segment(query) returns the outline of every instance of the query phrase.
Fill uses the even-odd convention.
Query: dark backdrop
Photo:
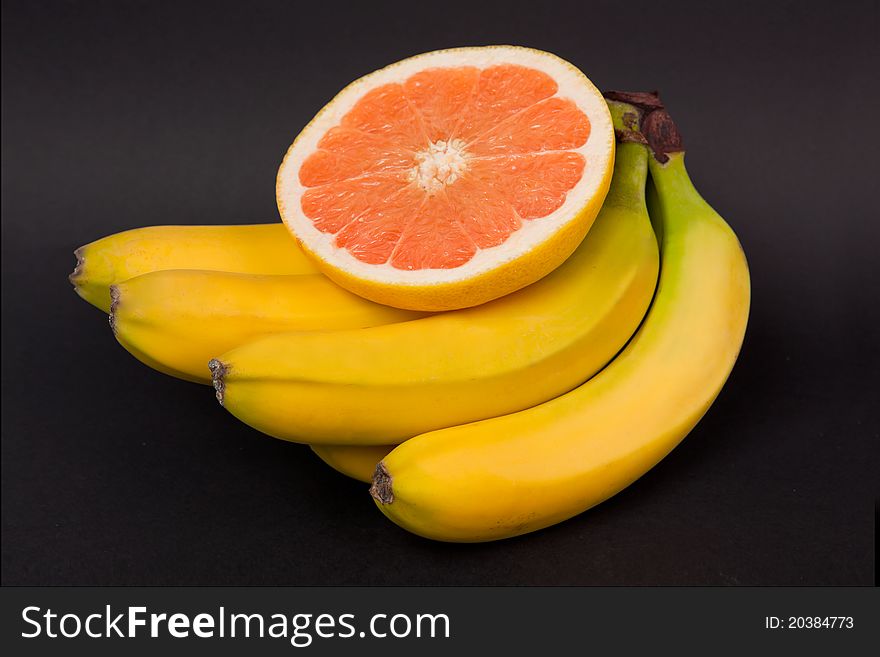
[[[872,584],[878,433],[878,287],[877,141],[878,3],[853,1],[825,11],[803,2],[737,2],[721,7],[665,2],[204,2],[28,2],[3,4],[2,301],[2,582],[14,584]],[[319,108],[350,80],[401,58],[438,47],[514,43],[550,50],[580,66],[600,88],[660,89],[689,144],[689,170],[705,196],[737,230],[750,261],[754,304],[742,356],[718,401],[690,437],[663,462],[625,492],[575,519],[526,537],[485,545],[446,545],[419,539],[385,521],[362,485],[329,470],[304,446],[269,439],[244,426],[217,405],[210,389],[162,376],[142,366],[114,342],[104,316],[77,298],[66,281],[75,247],[107,234],[147,224],[275,222],[274,175],[288,143]]]

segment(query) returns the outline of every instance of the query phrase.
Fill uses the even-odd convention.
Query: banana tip
[[[74,255],[77,261],[74,270],[69,274],[68,279],[74,286],[78,286],[78,279],[82,273],[85,261],[82,246],[74,251]]]
[[[109,293],[111,301],[110,306],[109,323],[114,335],[117,333],[116,318],[116,312],[119,304],[120,294],[118,287],[115,285],[110,285],[109,289]]]
[[[385,465],[381,460],[377,465],[372,479],[372,483],[369,492],[375,500],[381,504],[386,505],[391,504],[394,499],[392,488],[392,477]]]
[[[224,378],[228,370],[228,366],[216,358],[209,361],[208,366],[211,372],[213,385],[216,397],[221,406],[224,404],[225,383]]]

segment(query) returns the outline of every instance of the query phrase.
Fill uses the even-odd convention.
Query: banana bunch
[[[154,369],[183,379],[211,385],[224,408],[252,427],[277,438],[308,444],[318,457],[341,473],[371,484],[370,492],[381,512],[408,531],[436,540],[466,542],[495,540],[534,531],[573,516],[615,494],[653,467],[695,426],[719,392],[735,362],[744,335],[749,307],[749,273],[735,233],[696,192],[684,166],[684,153],[677,130],[656,95],[611,92],[607,95],[619,140],[610,192],[587,237],[565,263],[535,284],[481,306],[434,315],[377,305],[342,289],[318,272],[282,224],[239,226],[159,226],[126,231],[80,247],[71,281],[80,297],[109,313],[114,336],[128,352]]]

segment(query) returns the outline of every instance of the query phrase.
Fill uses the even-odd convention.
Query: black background
[[[804,2],[736,2],[726,7],[664,2],[337,2],[11,2],[3,4],[2,333],[2,582],[15,584],[872,584],[878,436],[878,287],[877,142],[878,3],[857,1],[821,11]],[[220,409],[209,389],[162,376],[140,365],[115,343],[103,315],[77,298],[67,282],[75,247],[112,232],[157,223],[275,222],[274,174],[288,143],[319,108],[350,80],[404,57],[435,48],[510,42],[553,51],[582,68],[600,88],[660,89],[689,146],[689,168],[702,193],[738,231],[752,267],[753,308],[742,356],[715,406],[686,441],[655,469],[617,497],[570,521],[526,537],[486,545],[447,545],[419,539],[388,523],[374,507],[365,486],[329,470],[306,447],[265,438]]]

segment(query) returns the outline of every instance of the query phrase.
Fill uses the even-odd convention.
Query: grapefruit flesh
[[[613,159],[613,133],[605,102],[583,74],[553,55],[516,47],[489,47],[438,51],[406,60],[355,82],[330,103],[295,141],[279,171],[278,200],[283,219],[324,272],[346,288],[381,303],[425,310],[444,310],[482,303],[531,283],[561,264],[588,231],[607,190]]]

